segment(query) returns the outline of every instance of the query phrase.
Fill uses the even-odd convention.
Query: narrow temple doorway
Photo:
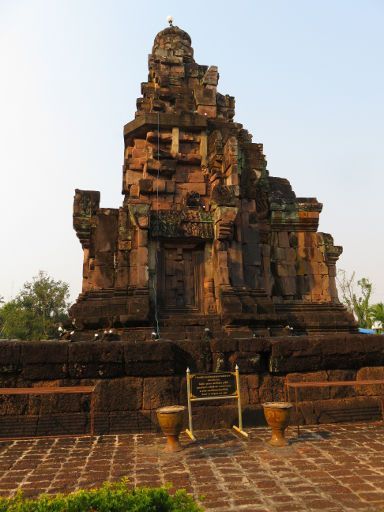
[[[164,312],[190,312],[194,311],[198,312],[203,311],[202,296],[203,298],[202,288],[204,276],[204,253],[201,245],[192,244],[170,243],[163,243],[159,255],[158,294],[158,300],[159,308]]]

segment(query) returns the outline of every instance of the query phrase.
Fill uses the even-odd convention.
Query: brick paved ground
[[[301,437],[297,439],[293,427],[288,432],[290,446],[281,449],[271,448],[264,442],[270,436],[266,428],[251,429],[249,441],[239,439],[229,430],[199,432],[199,442],[193,444],[183,435],[184,451],[176,455],[162,454],[163,438],[156,434],[147,434],[108,436],[93,438],[74,438],[27,440],[0,443],[0,495],[9,495],[21,488],[28,496],[46,492],[72,491],[79,488],[96,486],[107,480],[115,480],[127,475],[132,485],[161,485],[171,481],[176,488],[185,488],[197,497],[204,495],[203,506],[210,511],[265,511],[276,512],[325,511],[330,512],[356,510],[365,511],[384,511],[384,426],[379,422],[365,424],[332,425],[303,428]]]

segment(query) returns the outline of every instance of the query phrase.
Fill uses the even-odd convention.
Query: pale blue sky
[[[383,223],[384,159],[383,155],[384,117],[384,2],[380,0],[305,0],[201,1],[185,2],[148,0],[144,2],[85,0],[0,0],[0,240],[1,246],[0,293],[8,299],[40,269],[70,283],[73,299],[81,287],[82,251],[72,227],[72,199],[75,188],[100,190],[102,207],[118,207],[121,203],[121,168],[123,161],[123,125],[134,117],[136,99],[140,93],[140,83],[147,79],[147,57],[156,33],[166,26],[166,15],[172,14],[177,25],[190,33],[197,63],[220,66],[219,91],[236,96],[236,117],[254,136],[254,142],[263,142],[270,174],[288,178],[298,196],[316,196],[324,205],[319,230],[332,233],[336,243],[345,247],[338,266],[369,278],[376,284],[375,300],[384,300],[384,242]]]

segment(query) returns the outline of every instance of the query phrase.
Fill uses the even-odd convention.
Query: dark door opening
[[[158,289],[159,307],[164,311],[202,311],[202,294],[203,272],[203,252],[201,248],[195,246],[178,244],[173,245],[167,243],[162,246],[159,259],[159,276]]]

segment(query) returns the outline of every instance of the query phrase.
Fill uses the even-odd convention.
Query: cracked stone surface
[[[302,428],[300,438],[292,426],[286,434],[290,444],[284,448],[272,448],[266,442],[270,434],[267,428],[249,429],[249,440],[241,439],[230,430],[202,431],[197,433],[198,441],[194,444],[184,434],[180,437],[185,450],[176,454],[163,454],[164,439],[159,434],[110,435],[106,436],[17,440],[0,442],[0,495],[5,496],[13,495],[20,488],[28,497],[43,493],[69,492],[81,488],[95,487],[106,481],[114,481],[126,476],[131,486],[156,486],[171,483],[175,489],[184,488],[198,499],[207,511],[243,511],[294,512],[319,510],[333,512],[357,510],[377,512],[384,509],[384,426],[381,422],[367,423],[322,425]]]

